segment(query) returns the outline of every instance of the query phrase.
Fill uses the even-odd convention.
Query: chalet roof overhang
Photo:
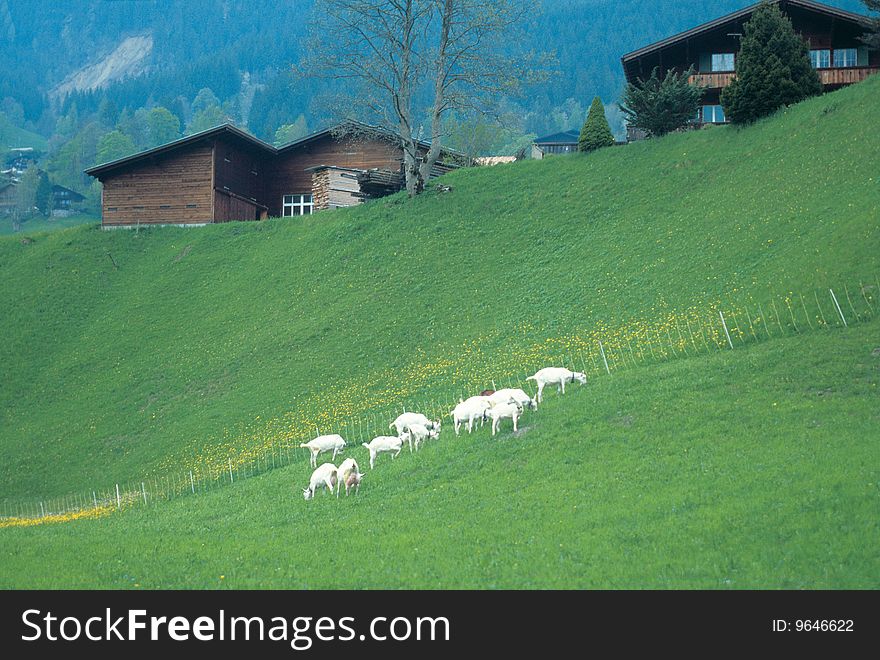
[[[628,64],[645,56],[711,31],[720,28],[729,23],[741,20],[749,16],[764,3],[759,2],[739,10],[651,44],[621,56],[625,71]],[[769,0],[774,4],[799,8],[853,23],[861,27],[870,26],[871,22],[869,17],[840,9],[809,0]]]
[[[366,137],[371,135],[391,140],[400,138],[396,133],[388,129],[359,122],[354,122],[350,120],[307,135],[277,148],[233,125],[228,123],[125,157],[94,166],[85,170],[86,174],[101,179],[106,176],[142,163],[155,161],[168,153],[200,143],[208,142],[218,139],[226,139],[271,157],[288,153],[330,135],[346,135],[345,124],[357,124],[351,134]],[[441,156],[462,156],[451,149],[443,148]],[[419,146],[426,149],[430,148],[430,142],[418,141]]]

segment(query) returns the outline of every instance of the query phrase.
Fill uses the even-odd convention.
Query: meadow
[[[92,225],[32,236],[33,243],[0,236],[2,385],[0,399],[0,500],[17,503],[192,474],[217,488],[92,519],[0,530],[0,586],[204,587],[229,586],[542,587],[546,586],[877,587],[877,501],[877,301],[880,267],[880,144],[864,127],[880,122],[877,79],[794,106],[749,128],[718,127],[601,152],[450,173],[442,181],[453,190],[409,200],[398,196],[304,218],[181,229],[102,232]],[[435,411],[492,383],[513,384],[549,361],[590,371],[589,385],[547,402],[517,437],[443,438],[415,456],[381,461],[353,501],[320,498],[307,507],[299,494],[309,475],[306,459],[219,487],[224,467],[241,470],[319,430],[364,434],[344,425],[349,418],[385,425],[403,406]],[[852,328],[835,327],[829,286],[858,309]],[[718,312],[731,320],[735,350],[727,350]],[[604,374],[597,342],[607,347],[613,375]]]
[[[548,393],[540,409],[523,417],[521,431],[490,438],[488,427],[457,438],[449,430],[414,455],[405,450],[395,461],[384,455],[364,480],[359,497],[338,498],[323,494],[307,504],[300,494],[310,471],[304,454],[299,463],[213,490],[96,519],[0,530],[1,588],[336,588],[880,588],[878,501],[880,482],[876,428],[880,422],[880,357],[870,354],[880,343],[877,321],[847,330],[833,330],[629,371],[570,388],[563,397]],[[366,449],[348,449],[365,467]]]
[[[19,239],[26,238],[35,233],[41,233],[83,225],[95,225],[100,222],[100,218],[89,214],[78,213],[67,217],[52,217],[48,218],[40,217],[31,218],[24,223],[19,231],[14,231],[11,218],[0,216],[0,236],[17,235]]]

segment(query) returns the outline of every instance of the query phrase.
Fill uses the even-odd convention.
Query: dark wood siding
[[[143,224],[194,224],[212,222],[212,144],[202,144],[180,152],[165,156],[155,162],[139,164],[136,168],[116,174],[103,180],[103,222],[104,226]]]
[[[220,190],[215,190],[214,206],[215,222],[240,221],[247,221],[258,220],[265,216],[265,206],[251,200]]]
[[[226,194],[218,194],[215,198],[215,208],[214,219],[216,223],[232,220],[254,220],[254,207],[261,205],[265,197],[265,183],[267,168],[267,155],[256,150],[218,140],[215,145],[214,160],[215,173],[214,188],[220,193],[233,193],[232,197]],[[251,200],[254,204],[248,205],[245,200]]]
[[[698,33],[649,52],[624,64],[625,75],[630,82],[649,77],[654,67],[659,67],[662,73],[669,69],[675,69],[682,72],[693,66],[697,73],[690,81],[709,86],[709,96],[704,102],[717,102],[717,90],[727,86],[734,76],[730,73],[711,71],[711,54],[734,53],[739,52],[740,38],[750,14],[732,20],[706,32]],[[860,66],[874,68],[860,72],[851,71],[854,67],[838,69],[839,73],[831,73],[832,69],[820,69],[819,73],[826,90],[861,80],[875,72],[880,62],[880,51],[866,52],[860,39],[865,31],[858,23],[822,13],[805,7],[782,2],[779,6],[791,20],[794,30],[804,38],[810,49],[829,49],[834,50],[863,47],[860,53]]]
[[[281,216],[282,196],[289,194],[312,194],[312,174],[306,169],[322,165],[331,165],[343,168],[365,169],[378,168],[396,171],[400,169],[402,162],[402,150],[383,140],[355,141],[346,139],[338,140],[329,135],[282,153],[275,157],[268,180],[266,204],[269,208],[269,215]]]

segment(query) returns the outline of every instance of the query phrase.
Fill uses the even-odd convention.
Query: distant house
[[[545,155],[554,154],[563,154],[576,152],[578,149],[578,143],[580,132],[576,130],[569,130],[537,138],[533,143],[531,155],[533,159],[542,159]]]
[[[85,197],[77,192],[60,185],[56,184],[52,186],[52,216],[63,216],[68,215],[74,212],[76,206],[84,201]]]
[[[86,173],[103,182],[102,223],[104,227],[149,224],[197,225],[238,220],[254,220],[272,216],[294,216],[310,214],[317,210],[357,204],[367,197],[399,190],[403,183],[403,153],[392,131],[360,124],[350,137],[340,137],[336,128],[322,130],[277,148],[229,124],[225,124],[134,155],[88,169]],[[449,152],[443,153],[450,158],[436,162],[432,176],[438,176],[454,167]],[[362,189],[359,180],[379,179],[380,184],[367,191]],[[421,155],[431,146],[420,142]]]
[[[10,180],[5,182],[0,182],[0,215],[9,215],[14,211],[16,204],[16,184]]]
[[[735,66],[744,24],[761,4],[756,4],[628,53],[621,58],[627,82],[634,83],[640,78],[645,80],[656,66],[663,73],[671,69],[685,71],[692,66],[696,72],[689,81],[708,86],[696,122],[702,124],[726,123],[726,119],[720,100],[721,89],[729,85],[735,74]],[[880,51],[870,51],[860,40],[870,24],[870,18],[808,0],[772,0],[792,22],[794,28],[808,43],[812,62],[818,73],[826,91],[863,80],[880,69]]]

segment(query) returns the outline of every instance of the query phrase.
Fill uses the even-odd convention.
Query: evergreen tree
[[[695,118],[704,89],[700,86],[689,84],[688,79],[693,73],[693,67],[682,74],[670,69],[661,81],[658,75],[660,69],[655,67],[649,79],[645,80],[638,79],[635,84],[628,83],[624,89],[623,103],[619,106],[629,126],[642,129],[650,136],[661,136],[684,127]]]
[[[39,213],[45,216],[50,216],[52,209],[52,186],[47,176],[44,172],[39,172],[39,178],[35,194],[34,205]]]
[[[744,24],[744,33],[736,63],[736,76],[729,86],[722,91],[721,102],[727,117],[734,123],[741,124],[751,122],[774,112],[783,106],[793,104],[822,92],[822,86],[817,73],[811,65],[807,42],[795,32],[790,21],[775,4],[765,2],[754,13],[749,21]]]
[[[880,17],[873,17],[873,28],[863,39],[864,43],[870,47],[876,49],[880,49]],[[880,12],[880,0],[862,0],[869,11]]]
[[[112,100],[105,97],[100,104],[98,112],[98,120],[102,125],[108,129],[112,129],[116,124],[119,118],[119,112],[115,104]]]
[[[591,151],[605,147],[614,145],[614,138],[607,120],[601,99],[597,96],[593,100],[586,120],[581,130],[578,143],[578,150],[584,152]]]

